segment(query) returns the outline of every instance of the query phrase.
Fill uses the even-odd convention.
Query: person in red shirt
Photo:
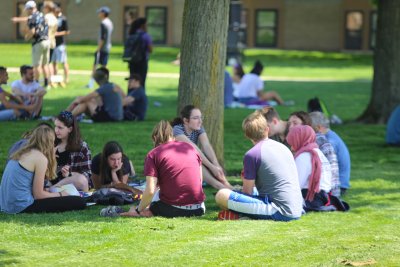
[[[176,217],[202,216],[205,212],[204,199],[205,201],[205,195],[202,188],[202,177],[201,158],[194,146],[186,142],[176,141],[173,136],[173,131],[169,122],[162,120],[153,128],[152,137],[155,148],[150,151],[145,159],[144,172],[146,179],[146,187],[141,202],[137,207],[133,206],[129,211],[121,214],[123,216],[143,216],[147,217],[151,216]]]

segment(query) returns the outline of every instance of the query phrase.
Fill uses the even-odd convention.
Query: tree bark
[[[357,120],[366,123],[386,123],[392,111],[400,102],[400,0],[377,0],[378,8],[378,17],[377,26],[376,45],[374,53],[374,72],[371,98],[368,106],[364,112]]]
[[[184,8],[182,37],[181,46],[181,56],[180,75],[178,95],[178,113],[185,105],[192,104],[200,108],[202,113],[205,118],[203,122],[209,138],[219,160],[223,163],[223,145],[224,141],[223,120],[224,113],[223,92],[223,86],[227,39],[229,8],[230,0],[186,0]]]

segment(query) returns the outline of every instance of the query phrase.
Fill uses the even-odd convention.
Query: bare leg
[[[64,82],[66,85],[69,81],[69,66],[68,62],[66,62],[63,64],[64,74]]]
[[[274,101],[278,102],[279,105],[282,105],[284,102],[282,98],[280,96],[276,91],[267,91],[269,92],[265,92],[262,96],[262,100],[266,101],[270,100],[274,100]]]
[[[34,102],[34,106],[35,106],[32,111],[31,114],[31,115],[38,116],[40,113],[42,108],[43,100],[43,96],[39,96],[41,97],[36,97]]]
[[[72,183],[78,190],[85,191],[85,192],[89,190],[89,187],[87,178],[83,175],[79,173],[74,173],[76,172],[72,173],[72,176],[66,177],[60,181],[56,184],[53,186],[61,186]]]
[[[228,210],[228,203],[229,197],[232,191],[228,189],[225,188],[218,191],[215,197],[216,202],[219,207],[225,210]]]
[[[229,185],[223,183],[214,177],[207,168],[203,166],[202,168],[203,176],[203,180],[208,184],[214,188],[218,189],[227,188],[232,188],[232,186],[228,183]]]
[[[94,99],[90,100],[91,101],[81,103],[74,107],[71,113],[75,116],[79,115],[83,113],[87,113],[91,115],[95,114],[97,106],[97,102]]]
[[[37,81],[39,81],[41,71],[40,70],[40,66],[35,66],[33,67],[34,71],[34,79]]]
[[[76,117],[77,116],[83,113],[86,113],[88,110],[87,103],[81,103],[79,104],[73,108],[72,112],[71,110],[72,115]]]

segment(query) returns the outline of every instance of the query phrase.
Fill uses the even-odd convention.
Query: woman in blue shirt
[[[55,177],[57,163],[56,162],[54,147],[55,135],[53,129],[47,126],[40,126],[33,130],[26,144],[14,153],[7,164],[4,172],[2,178],[0,190],[0,210],[6,213],[13,214],[23,212],[57,212],[81,209],[85,208],[85,202],[81,197],[75,196],[68,196],[68,192],[58,192],[50,193],[44,189],[44,185],[45,177],[52,179]]]

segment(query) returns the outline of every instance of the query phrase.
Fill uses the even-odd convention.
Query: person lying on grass
[[[129,211],[121,214],[121,216],[131,216],[135,217],[140,216],[148,217],[153,216],[161,216],[170,218],[175,217],[179,217],[202,216],[205,212],[205,204],[204,206],[205,195],[202,188],[202,176],[201,157],[194,147],[190,144],[185,142],[176,141],[173,136],[173,131],[171,125],[166,121],[161,121],[153,128],[152,137],[155,148],[150,151],[145,159],[144,172],[146,179],[146,187],[141,202],[137,207],[133,206]],[[157,191],[157,184],[159,189]]]
[[[176,118],[172,122],[173,130],[173,134],[176,140],[190,143],[197,149],[201,156],[203,167],[203,178],[206,183],[217,189],[226,188],[233,188],[226,178],[223,170],[219,163],[205,131],[202,125],[203,119],[200,109],[199,109],[192,105],[187,105],[180,112],[181,116]],[[202,149],[198,148],[199,142]]]
[[[93,157],[91,168],[92,172],[92,176],[91,176],[93,183],[95,189],[99,189],[103,187],[112,187],[120,183],[127,184],[128,180],[130,174],[134,174],[133,166],[130,161],[128,157],[123,153],[123,149],[119,143],[114,141],[106,142],[102,152]]]
[[[80,196],[70,196],[65,192],[58,192],[50,193],[44,189],[44,185],[45,177],[51,179],[55,177],[56,167],[57,167],[54,149],[54,145],[55,137],[54,130],[50,127],[44,125],[34,129],[26,144],[13,154],[7,164],[3,174],[0,189],[0,208],[2,212],[12,214],[24,212],[28,213],[45,212],[58,212],[74,210],[80,210],[86,207],[85,201]]]
[[[72,183],[78,190],[85,191],[89,191],[89,184],[91,173],[91,153],[87,144],[87,143],[82,140],[78,123],[75,117],[68,111],[63,111],[55,118],[56,148],[57,170],[56,175],[58,176],[51,182],[55,186],[60,186]]]
[[[254,145],[245,155],[243,161],[243,188],[242,192],[237,192],[227,189],[222,189],[218,191],[215,197],[217,204],[224,210],[229,210],[254,219],[262,219],[280,221],[288,221],[300,218],[303,210],[302,206],[303,200],[301,194],[297,173],[296,166],[293,156],[289,149],[284,145],[268,138],[269,127],[261,111],[256,111],[244,119],[242,126],[244,132],[246,136]],[[259,195],[253,195],[253,188],[256,187]]]

